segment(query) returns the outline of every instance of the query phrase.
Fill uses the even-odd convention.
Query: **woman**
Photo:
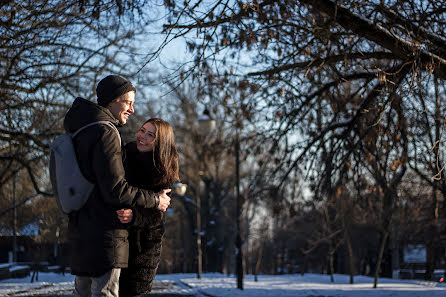
[[[130,142],[125,146],[126,158],[126,178],[131,185],[157,192],[166,188],[171,188],[174,183],[179,181],[179,172],[178,157],[172,127],[164,119],[152,118],[145,122],[137,133],[135,142]],[[160,261],[162,239],[164,232],[163,213],[156,209],[135,208],[133,212],[133,218],[128,216],[129,210],[117,210],[118,216],[122,223],[127,223],[132,220],[129,232],[129,259],[128,268],[121,270],[119,286],[119,297],[135,296],[151,291],[153,280]]]

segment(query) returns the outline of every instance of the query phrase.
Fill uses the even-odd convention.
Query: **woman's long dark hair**
[[[160,174],[160,178],[154,181],[154,186],[164,186],[171,185],[172,183],[180,181],[179,176],[179,160],[174,137],[173,129],[169,123],[159,118],[151,118],[143,124],[150,123],[156,128],[155,137],[153,147],[153,155],[155,167],[156,167]]]

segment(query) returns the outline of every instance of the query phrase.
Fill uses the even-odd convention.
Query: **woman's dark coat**
[[[129,229],[129,241],[130,245],[129,254],[129,264],[127,269],[122,269],[120,279],[119,290],[120,297],[127,296],[132,296],[151,291],[153,281],[160,261],[162,242],[164,232],[163,213],[159,210],[136,207],[134,210],[133,226]],[[170,188],[171,184],[159,186],[154,186],[153,184],[160,174],[153,164],[153,152],[139,152],[136,148],[136,142],[131,142],[125,146],[126,157],[125,161],[126,177],[130,184],[142,188],[158,192],[165,188]]]
[[[72,212],[69,216],[68,233],[71,251],[70,265],[72,274],[76,275],[93,277],[102,275],[113,268],[122,268],[127,267],[128,257],[128,232],[125,226],[118,221],[116,210],[125,207],[136,205],[153,208],[155,204],[155,195],[152,191],[143,190],[130,186],[125,179],[125,173],[123,165],[121,144],[118,136],[112,128],[105,125],[94,125],[82,131],[74,138],[73,142],[81,171],[87,179],[95,184],[93,191],[85,205],[80,210]],[[96,121],[109,121],[118,126],[119,122],[113,116],[109,110],[90,101],[77,97],[65,118],[64,125],[67,132],[72,133],[89,123]]]

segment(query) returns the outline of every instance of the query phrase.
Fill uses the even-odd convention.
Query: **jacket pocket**
[[[129,242],[127,236],[115,236],[114,239],[114,253],[115,267],[119,268],[123,268],[127,267],[128,263],[129,253]]]

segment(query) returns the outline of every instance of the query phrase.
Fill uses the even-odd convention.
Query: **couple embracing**
[[[73,142],[80,169],[85,177],[95,185],[94,189],[85,205],[79,210],[69,214],[68,232],[71,250],[70,268],[75,277],[74,296],[111,296],[120,297],[135,296],[151,290],[152,284],[160,259],[162,238],[164,233],[163,214],[170,204],[169,193],[173,184],[179,181],[179,165],[172,127],[166,121],[155,118],[145,122],[136,134],[136,140],[123,146],[116,132],[108,125],[95,125],[81,131],[74,137]],[[73,133],[81,127],[96,121],[108,121],[119,127],[125,124],[134,110],[134,106],[136,90],[132,83],[119,76],[110,75],[100,81],[96,89],[98,104],[77,97],[65,117],[64,126],[67,133]]]

